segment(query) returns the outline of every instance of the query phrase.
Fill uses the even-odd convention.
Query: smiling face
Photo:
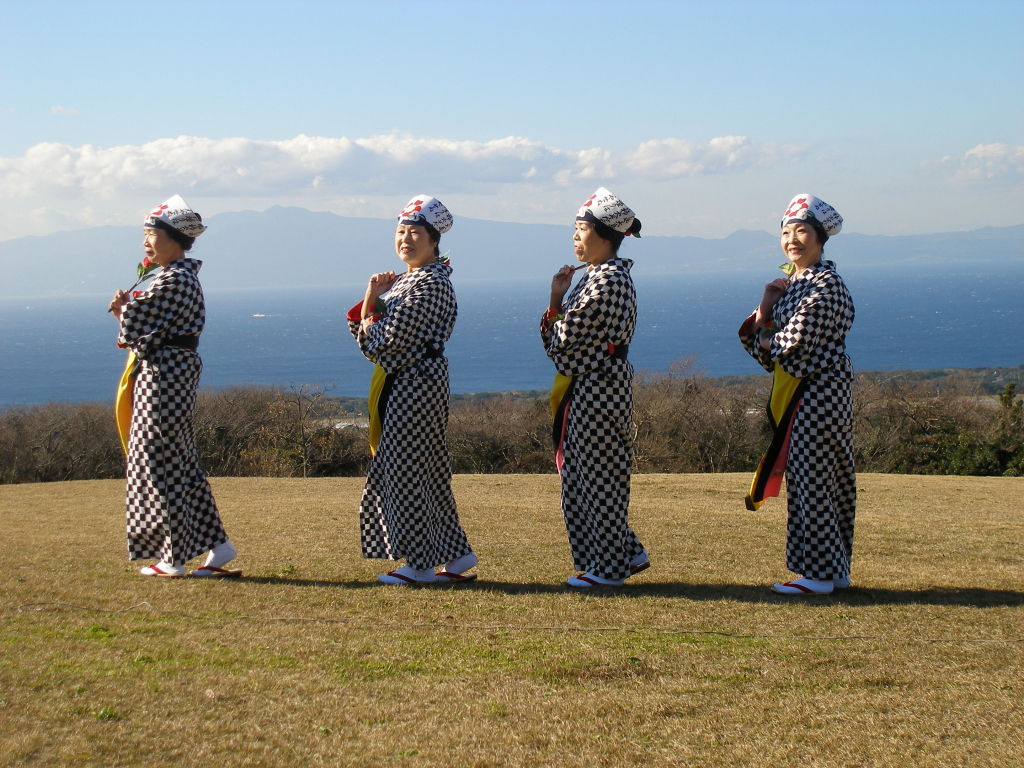
[[[786,225],[782,228],[781,245],[787,259],[795,265],[801,271],[821,260],[823,244],[820,240],[817,232],[813,226],[806,222],[798,221]]]
[[[167,231],[159,228],[145,226],[143,247],[146,256],[153,262],[165,267],[172,262],[184,257],[184,251],[181,245],[172,239]]]
[[[611,242],[599,236],[591,223],[586,221],[576,221],[573,241],[575,254],[578,261],[594,264],[599,264],[614,257],[616,253]]]
[[[396,229],[395,242],[396,252],[400,259],[408,265],[410,271],[414,270],[437,260],[437,243],[432,240],[426,228],[420,225],[402,223],[398,225]]]

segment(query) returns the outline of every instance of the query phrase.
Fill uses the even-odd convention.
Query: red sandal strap
[[[397,573],[397,571],[391,571],[386,574],[393,577],[398,578],[406,582],[411,584],[416,583],[415,579],[410,578],[404,575]]]
[[[808,588],[802,585],[800,585],[794,582],[786,582],[783,586],[795,588],[799,590],[804,593],[811,594],[815,594],[814,590]]]

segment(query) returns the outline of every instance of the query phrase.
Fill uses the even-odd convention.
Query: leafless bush
[[[954,378],[950,387],[935,391],[926,386],[909,384],[898,380],[890,381],[878,376],[862,376],[857,379],[854,394],[854,438],[857,467],[862,471],[921,474],[987,475],[1018,475],[1024,470],[1024,430],[1021,423],[1021,404],[1011,383],[999,398],[981,397],[975,385]]]
[[[696,358],[688,358],[672,365],[668,372],[650,373],[642,370],[637,376],[634,391],[634,449],[637,472],[711,472],[744,471],[755,467],[767,438],[764,406],[769,390],[766,382],[754,382],[725,388],[696,370]]]
[[[41,406],[9,408],[0,412],[0,483],[39,482],[121,477],[124,473],[124,464],[112,408],[96,403],[49,403]]]
[[[876,374],[863,374],[854,383],[854,439],[859,471],[943,474],[1024,475],[1024,408],[1011,383],[1000,397],[981,396],[970,380],[951,377],[945,389]],[[327,388],[307,384],[288,388],[246,386],[199,393],[195,423],[200,465],[213,476],[339,476],[364,474],[370,459],[365,418],[352,413],[353,400],[329,397]],[[696,369],[693,358],[674,364],[668,372],[639,372],[634,387],[634,452],[637,472],[716,472],[753,470],[770,437],[765,410],[771,381],[768,375],[730,380],[709,379]],[[0,483],[123,477],[125,466],[110,405],[55,403],[0,411]],[[448,436],[454,471],[474,473],[554,473],[548,399],[520,394],[456,400],[452,405]]]
[[[365,429],[348,427],[352,416],[327,395],[329,387],[305,384],[286,389],[275,387],[231,387],[216,391],[200,393],[196,414],[197,447],[201,463],[209,474],[229,476],[342,476],[363,474],[370,458]]]
[[[448,434],[448,442],[455,472],[478,473],[549,473],[555,471],[552,447],[550,405],[545,399],[529,401],[505,396],[474,403],[460,403],[452,406]]]
[[[215,392],[203,391],[198,395],[195,419],[196,445],[202,467],[212,476],[323,476],[356,475],[363,473],[370,459],[365,430],[346,426],[352,415],[336,407],[336,403],[324,397],[325,389],[307,385],[286,390],[272,387],[230,387]],[[110,404],[88,403],[54,403],[31,407],[16,407],[0,411],[0,483],[12,483],[124,477],[125,466],[113,412]]]

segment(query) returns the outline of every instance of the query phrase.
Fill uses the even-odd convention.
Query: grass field
[[[559,585],[572,574],[554,476],[456,476],[461,518],[481,559],[479,583],[454,587],[395,588],[374,583],[386,563],[360,559],[355,516],[361,480],[217,479],[213,486],[246,577],[236,582],[142,579],[125,557],[121,482],[0,486],[0,762],[4,765],[166,765],[569,766],[768,765],[791,766],[1024,766],[1024,479],[861,475],[852,588],[837,595],[798,600],[774,596],[766,585],[784,578],[784,503],[774,499],[758,514],[742,509],[747,475],[646,475],[635,478],[631,520],[654,565],[623,588],[576,593]]]

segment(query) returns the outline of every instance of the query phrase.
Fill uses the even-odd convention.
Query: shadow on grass
[[[876,605],[942,605],[976,607],[1024,606],[1024,591],[976,588],[932,588],[916,590],[853,587],[826,595],[791,597],[774,594],[767,585],[663,583],[628,584],[622,587],[595,587],[584,590],[571,588],[563,584],[532,584],[480,581],[459,584],[435,583],[406,587],[384,585],[376,582],[315,580],[268,576],[264,577],[241,577],[242,582],[274,586],[397,590],[410,588],[419,590],[493,592],[510,595],[577,594],[603,598],[639,598],[646,597],[679,598],[695,601],[729,601],[771,604],[802,602],[812,604],[861,606]]]

